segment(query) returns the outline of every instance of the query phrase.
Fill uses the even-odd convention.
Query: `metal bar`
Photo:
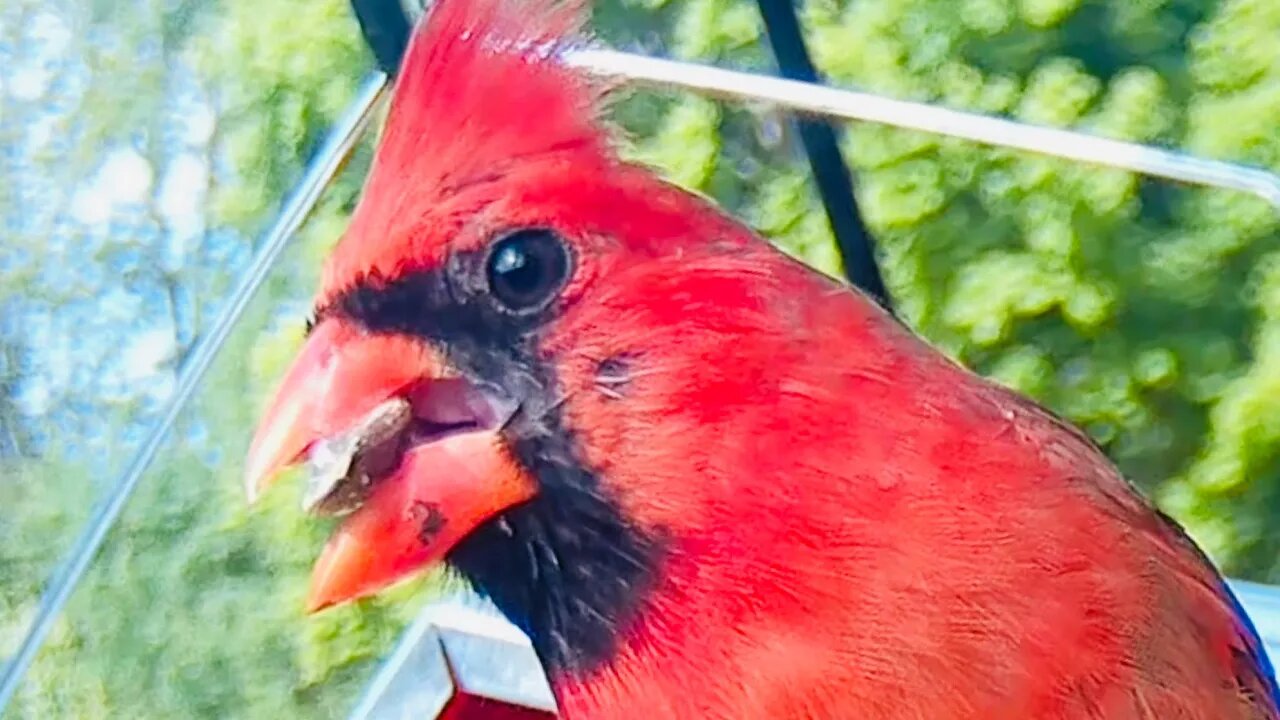
[[[829,122],[799,115],[794,121],[803,146],[841,258],[845,276],[854,285],[860,288],[886,308],[891,308],[891,300],[885,287],[873,250],[873,241],[858,210],[853,179],[839,147],[837,129]],[[780,71],[785,78],[814,84],[820,79],[807,49],[792,0],[757,0],[769,40]]]
[[[403,633],[394,650],[384,660],[350,714],[347,720],[389,720],[438,718],[450,704],[467,697],[526,711],[532,716],[551,716],[557,707],[544,671],[528,638],[492,605],[472,592],[456,592],[429,603]]]
[[[37,615],[13,659],[4,667],[0,682],[0,715],[4,711],[56,619],[91,563],[142,477],[156,456],[255,292],[265,280],[288,240],[303,222],[371,120],[374,109],[388,87],[387,75],[377,72],[365,80],[355,100],[322,145],[257,252],[219,316],[183,365],[173,394],[168,400],[165,411],[128,467],[102,503],[44,594]]]
[[[393,78],[397,73],[411,34],[411,22],[400,0],[351,0],[351,4],[365,41],[383,72]]]
[[[820,115],[875,122],[1111,167],[1193,184],[1232,189],[1254,194],[1280,210],[1280,177],[1267,170],[1189,156],[1177,152],[1065,130],[1031,125],[1009,120],[855,91],[594,47],[577,47],[564,52],[564,62],[595,74],[650,85],[677,87],[736,100],[757,100]]]

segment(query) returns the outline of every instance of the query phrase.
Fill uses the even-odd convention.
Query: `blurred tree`
[[[9,59],[3,89],[3,242],[0,246],[0,338],[18,359],[0,366],[0,418],[28,436],[23,455],[0,458],[0,657],[14,649],[35,611],[42,583],[77,533],[100,491],[112,483],[172,389],[176,368],[211,318],[305,161],[370,64],[344,1],[320,3],[301,15],[288,3],[227,2],[216,6],[162,2],[57,5],[20,0],[4,6],[0,51]],[[28,677],[13,712],[20,717],[339,717],[412,606],[404,603],[385,613],[374,604],[307,624],[298,613],[308,566],[322,531],[299,518],[284,492],[261,514],[248,515],[235,481],[256,404],[279,369],[270,353],[295,341],[320,254],[337,235],[367,163],[367,146],[331,191],[219,360],[203,395],[145,481]]]
[[[227,261],[229,247],[205,232],[202,218],[188,209],[199,205],[204,177],[197,171],[209,144],[208,123],[195,85],[181,72],[167,72],[166,60],[176,53],[194,11],[188,2],[167,3],[168,15],[151,2],[84,8],[19,0],[0,5],[0,150],[0,496],[0,577],[0,654],[10,650],[25,626],[38,588],[79,526],[101,481],[110,478],[137,444],[142,422],[151,417],[171,386],[173,364],[196,335],[196,319],[237,267]],[[195,274],[211,285],[209,293],[191,293]],[[118,102],[121,87],[130,88],[130,102]]]
[[[96,490],[113,479],[172,386],[173,375],[306,161],[370,64],[344,0],[299,5],[281,0],[67,4],[14,0],[0,6],[0,218],[0,657],[26,628],[43,580],[86,515]],[[953,356],[1047,402],[1082,425],[1235,573],[1279,581],[1280,532],[1266,532],[1280,512],[1280,246],[1280,219],[1259,201],[910,132],[860,125],[848,130],[846,151],[859,170],[860,200],[878,237],[887,280],[905,319]],[[342,717],[372,668],[433,580],[307,620],[298,614],[308,566],[326,530],[296,511],[298,490],[286,484],[251,513],[239,497],[240,462],[258,406],[296,346],[319,259],[339,234],[369,160],[366,143],[288,252],[219,359],[196,405],[140,489],[27,680],[16,717]],[[840,84],[1280,167],[1280,4],[1268,0],[809,0],[805,19],[820,66]],[[677,182],[713,196],[786,248],[828,273],[839,269],[824,217],[786,125],[776,112],[670,93],[633,93],[615,106],[629,156],[656,165]],[[595,6],[594,26],[613,45],[760,70],[770,69],[751,0],[604,0]]]

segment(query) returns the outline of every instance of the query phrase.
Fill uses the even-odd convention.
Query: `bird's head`
[[[761,495],[727,472],[726,454],[768,454],[768,444],[744,449],[722,439],[769,422],[740,409],[767,407],[788,390],[773,369],[808,353],[781,325],[805,322],[805,299],[785,291],[802,269],[707,202],[618,159],[599,118],[602,89],[559,61],[578,26],[578,9],[534,0],[443,0],[432,10],[410,45],[370,177],[346,235],[327,262],[310,332],[253,439],[246,479],[249,496],[259,495],[282,468],[305,461],[311,465],[313,506],[318,512],[350,512],[317,562],[309,604],[314,610],[367,595],[442,561],[459,570],[532,634],[545,661],[578,666],[608,651],[612,636],[634,612],[672,543],[699,527],[725,526],[737,503],[760,502]],[[750,349],[734,345],[750,335]]]

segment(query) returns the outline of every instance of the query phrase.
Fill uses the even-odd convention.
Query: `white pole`
[[[875,122],[1111,167],[1188,183],[1238,190],[1260,196],[1280,211],[1280,176],[1262,169],[1199,158],[1149,146],[945,108],[924,103],[900,100],[868,93],[678,61],[595,47],[579,47],[564,52],[564,62],[594,74],[647,85],[676,87],[729,99],[763,101],[802,112],[839,118]]]

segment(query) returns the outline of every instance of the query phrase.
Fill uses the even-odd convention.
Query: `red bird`
[[[254,441],[247,474],[253,495],[282,467],[307,459],[333,482],[318,482],[316,507],[323,512],[351,510],[316,565],[312,610],[363,596],[442,561],[464,576],[530,635],[567,719],[702,718],[706,720],[1096,718],[1231,720],[1280,718],[1273,672],[1255,631],[1211,564],[1179,528],[1141,498],[1087,437],[1025,399],[951,363],[861,294],[794,261],[706,201],[618,158],[600,114],[605,90],[563,62],[565,48],[578,41],[579,10],[544,0],[441,0],[412,40],[368,184],[345,237],[327,263],[309,337]]]

